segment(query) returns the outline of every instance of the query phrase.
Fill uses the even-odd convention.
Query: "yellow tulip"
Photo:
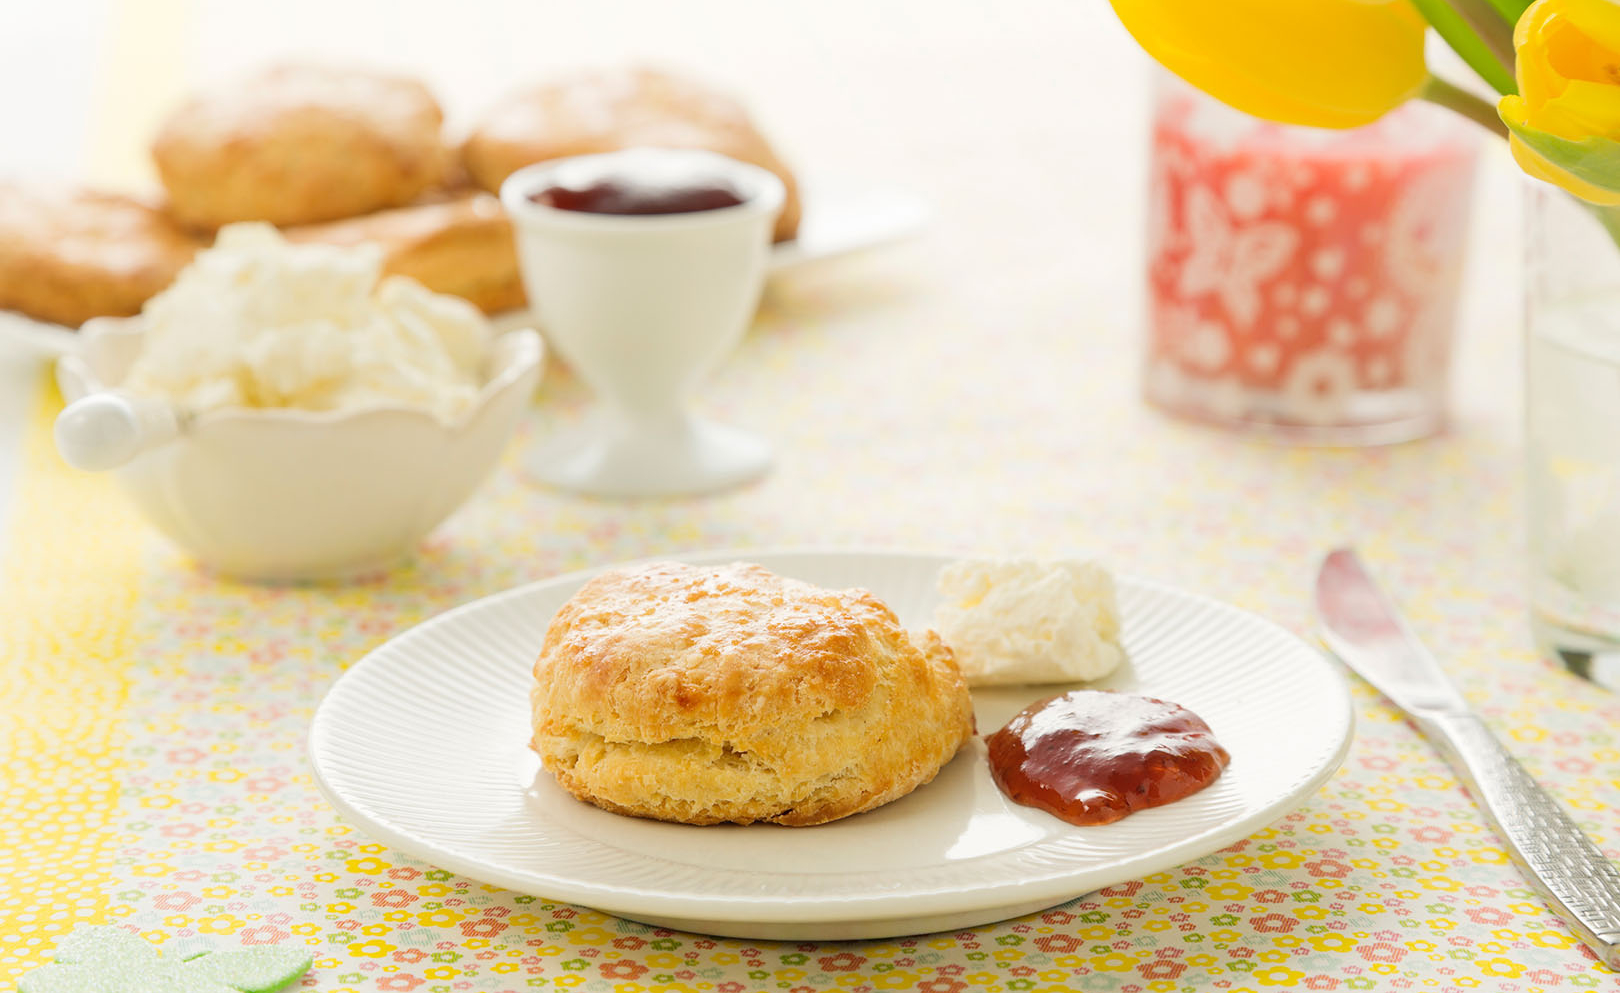
[[[1503,97],[1498,106],[1499,115],[1511,131],[1510,142],[1515,159],[1529,175],[1558,185],[1593,204],[1620,205],[1620,4],[1611,0],[1536,0],[1517,21],[1514,38],[1518,94]]]
[[[1255,116],[1279,122],[1345,129],[1369,123],[1417,94],[1427,76],[1424,58],[1425,21],[1406,0],[1111,0],[1116,14],[1142,47],[1169,70],[1223,102]]]

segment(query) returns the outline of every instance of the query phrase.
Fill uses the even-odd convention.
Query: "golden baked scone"
[[[92,317],[134,315],[152,295],[166,288],[199,247],[197,241],[161,212],[133,198],[116,194],[0,182],[0,309],[13,309],[35,318],[76,327]]]
[[[274,67],[207,90],[176,109],[160,128],[151,152],[169,196],[172,215],[188,226],[210,229],[232,222],[254,220],[289,225],[327,221],[405,204],[443,178],[449,157],[441,137],[442,111],[430,92],[418,81],[379,73],[308,65]]]
[[[384,272],[412,277],[434,291],[460,296],[490,314],[522,307],[525,301],[510,221],[494,196],[478,191],[333,222],[288,228],[283,232],[290,242],[316,242],[344,246],[370,242],[379,244],[385,251]]]
[[[829,590],[781,577],[752,564],[698,567],[666,562],[608,572],[588,582],[553,618],[534,672],[532,745],[560,784],[576,797],[617,813],[694,824],[770,822],[794,826],[814,825],[875,808],[927,783],[974,733],[970,694],[948,649],[931,633],[914,644],[887,606],[866,590]]]
[[[607,152],[640,145],[707,149],[766,169],[777,175],[786,187],[786,198],[775,228],[775,241],[791,240],[796,234],[801,211],[796,178],[750,121],[741,103],[702,84],[659,70],[636,68],[585,72],[513,92],[494,106],[461,146],[463,162],[476,183],[494,193],[509,174],[526,165],[560,157]]]

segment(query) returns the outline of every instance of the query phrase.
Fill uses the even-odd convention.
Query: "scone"
[[[403,205],[443,179],[449,158],[441,137],[442,111],[425,86],[411,79],[362,71],[302,65],[277,67],[210,89],[178,108],[161,127],[151,151],[169,197],[172,214],[185,225],[207,229],[238,221],[260,220],[282,225],[321,222]]]
[[[16,310],[34,318],[76,327],[92,317],[134,315],[147,299],[168,286],[198,248],[198,243],[164,214],[131,197],[99,192],[0,183],[0,309]]]
[[[285,236],[293,242],[315,242],[345,246],[371,242],[384,248],[384,272],[412,277],[430,289],[466,298],[488,314],[520,308],[525,302],[511,225],[495,196],[475,191],[435,202],[425,202],[340,221],[284,229]]]
[[[532,743],[547,769],[574,796],[616,813],[694,824],[770,822],[797,827],[818,824],[875,808],[926,784],[974,733],[970,694],[947,648],[930,635],[913,644],[888,607],[866,590],[829,590],[781,577],[752,564],[698,567],[666,562],[608,572],[587,583],[552,619],[535,671]]]
[[[773,235],[778,242],[794,238],[799,224],[800,204],[795,177],[766,141],[738,102],[697,82],[662,71],[639,69],[586,72],[512,93],[497,104],[462,144],[462,161],[476,183],[494,193],[509,174],[526,165],[559,157],[608,152],[641,145],[707,149],[776,173],[786,187],[786,198]]]

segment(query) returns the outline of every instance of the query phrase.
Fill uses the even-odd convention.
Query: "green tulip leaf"
[[[299,979],[310,968],[312,956],[297,949],[265,948],[238,949],[216,952],[203,951],[184,956],[164,956],[158,948],[135,935],[115,927],[98,926],[79,929],[59,941],[54,962],[23,975],[18,987],[20,993],[247,993],[276,993]]]
[[[1488,11],[1481,8],[1476,0],[1412,0],[1412,4],[1448,45],[1478,74],[1500,94],[1512,94],[1518,92],[1513,72],[1513,50],[1510,29]]]
[[[1486,0],[1490,5],[1510,26],[1514,25],[1533,0]]]
[[[1620,192],[1620,142],[1599,136],[1592,136],[1576,141],[1534,129],[1503,118],[1514,135],[1553,165],[1578,178],[1605,190]]]

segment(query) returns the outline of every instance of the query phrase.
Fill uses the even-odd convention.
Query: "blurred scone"
[[[801,216],[796,179],[752,123],[743,107],[736,101],[697,82],[661,71],[642,68],[585,72],[511,93],[492,108],[462,146],[463,162],[476,183],[494,193],[509,174],[526,165],[559,157],[608,152],[641,145],[707,149],[766,169],[777,175],[786,187],[786,199],[775,229],[775,241],[793,239]]]
[[[322,224],[288,228],[283,232],[290,241],[322,243],[345,246],[374,242],[384,250],[384,273],[410,276],[432,290],[465,298],[489,314],[520,308],[525,301],[510,223],[496,198],[480,191]]]
[[[441,138],[442,111],[425,86],[408,78],[353,70],[303,65],[274,67],[209,89],[178,108],[161,127],[151,152],[169,196],[172,214],[185,225],[210,229],[235,221],[262,220],[281,225],[315,223],[403,205],[442,179],[449,159]]]
[[[146,300],[169,285],[199,247],[196,241],[161,212],[127,196],[89,191],[0,183],[0,309],[12,309],[41,320],[76,326],[93,317],[135,315]]]
[[[866,590],[829,590],[781,577],[752,564],[698,567],[666,562],[608,572],[587,583],[553,618],[535,669],[533,746],[562,786],[577,797],[613,812],[692,824],[770,822],[795,826],[820,824],[893,801],[932,779],[974,732],[970,696],[950,653],[930,634],[914,645],[887,606]]]

